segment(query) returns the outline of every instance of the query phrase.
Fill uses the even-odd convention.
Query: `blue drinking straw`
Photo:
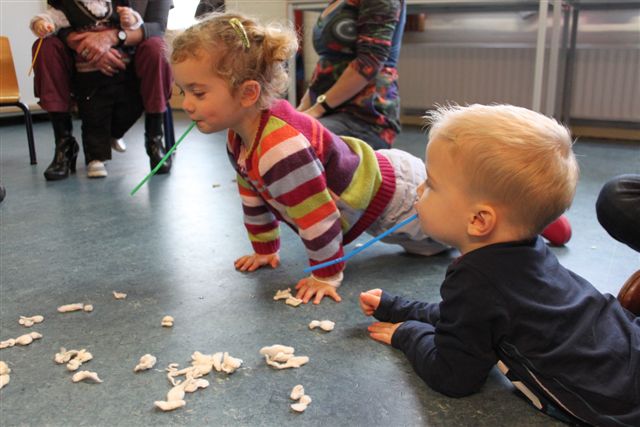
[[[312,266],[308,267],[302,271],[306,272],[304,273],[309,273],[315,270],[336,264],[340,262],[346,261],[352,257],[370,246],[381,239],[385,237],[396,230],[413,221],[418,217],[416,213],[408,218],[392,227],[381,234],[373,238],[363,245],[355,249],[349,253],[344,256],[327,262]]]
[[[165,155],[153,170],[132,190],[130,194],[132,196],[138,191],[141,186],[149,180],[151,176],[153,176],[166,161],[169,157],[175,150],[177,147],[191,130],[192,130],[196,123],[194,120],[187,129],[178,140]]]

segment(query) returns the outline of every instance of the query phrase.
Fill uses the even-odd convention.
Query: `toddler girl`
[[[285,65],[298,46],[295,34],[291,29],[264,25],[240,15],[215,13],[188,29],[174,40],[171,58],[176,82],[184,93],[183,107],[202,133],[211,133],[228,129],[227,151],[231,162],[237,173],[237,180],[243,206],[245,225],[255,253],[236,259],[235,267],[242,271],[253,271],[267,264],[275,268],[279,263],[279,222],[287,223],[301,238],[312,266],[344,256],[343,247],[364,232],[377,235],[413,214],[416,188],[426,177],[423,161],[409,154],[396,149],[375,151],[362,140],[334,135],[313,118],[297,111],[286,101],[276,99],[287,89],[288,79]],[[297,284],[297,297],[307,303],[312,297],[317,305],[325,295],[341,301],[337,289],[343,278],[344,262],[316,270]],[[399,244],[409,252],[430,255],[443,251],[447,248],[426,236],[414,220],[383,240]]]

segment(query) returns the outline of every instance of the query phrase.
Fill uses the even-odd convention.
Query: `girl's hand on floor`
[[[361,293],[359,298],[360,304],[361,309],[366,316],[371,316],[379,306],[382,293],[382,289],[373,289]]]
[[[251,272],[265,265],[269,265],[273,268],[279,267],[280,262],[279,255],[276,251],[276,253],[264,255],[255,253],[251,255],[242,256],[234,262],[235,268],[241,271],[247,271]]]
[[[391,345],[392,336],[396,330],[402,323],[375,322],[368,327],[368,330],[370,334],[370,337],[377,341],[381,342],[388,345]]]
[[[295,288],[297,291],[296,298],[302,299],[305,304],[308,303],[311,298],[315,296],[313,303],[318,305],[324,297],[327,296],[338,302],[342,301],[337,291],[337,287],[322,281],[318,281],[312,276],[299,280]]]

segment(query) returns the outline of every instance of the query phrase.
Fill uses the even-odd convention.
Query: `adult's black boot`
[[[163,139],[162,125],[163,121],[163,113],[145,113],[145,143],[146,151],[149,157],[151,170],[153,170],[160,162],[166,153],[164,146]],[[164,174],[169,173],[171,166],[171,157],[169,157],[163,165],[158,169],[157,174]]]
[[[50,116],[54,131],[55,139],[55,150],[53,160],[44,173],[45,178],[50,181],[64,179],[68,177],[70,171],[75,174],[77,157],[79,150],[78,143],[72,135],[71,115],[67,113],[50,113]]]

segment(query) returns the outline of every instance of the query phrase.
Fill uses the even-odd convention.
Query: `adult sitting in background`
[[[72,30],[61,30],[57,37],[44,38],[34,66],[35,76],[34,83],[35,95],[40,98],[39,105],[49,113],[54,131],[56,145],[54,158],[44,174],[47,181],[67,178],[77,144],[72,133],[72,125],[70,112],[72,104],[72,84],[75,68],[71,49],[107,77],[126,70],[126,65],[116,47],[134,45],[133,63],[145,112],[145,144],[151,168],[155,167],[165,155],[162,130],[163,116],[171,93],[172,77],[171,70],[164,54],[165,46],[162,36],[166,28],[169,10],[172,6],[172,0],[113,0],[114,6],[130,4],[143,18],[144,24],[135,30],[110,29],[98,32],[76,32]],[[48,4],[54,7],[63,4],[69,7],[80,6],[76,0],[48,0]],[[157,173],[168,173],[171,166],[168,160]],[[37,44],[33,45],[33,53],[37,48]],[[81,13],[86,14],[87,8]]]
[[[307,91],[297,109],[320,120],[323,125],[337,135],[352,136],[364,140],[375,149],[390,148],[400,130],[397,62],[406,18],[405,0],[330,0],[327,8],[322,12],[313,31],[313,45],[320,57],[314,71]]]
[[[224,11],[225,7],[225,0],[200,0],[196,8],[195,15],[196,18],[199,18],[212,12],[218,11],[220,12]]]
[[[110,137],[120,139],[137,120],[143,111],[142,104],[133,72],[133,65],[130,60],[136,48],[122,45],[117,47],[118,53],[127,66],[126,70],[110,75],[103,74],[81,55],[74,54],[75,69],[76,73],[72,80],[79,114],[82,121],[82,143],[88,178],[99,178],[106,177],[107,173],[104,162],[111,159]],[[117,6],[114,11],[111,0],[79,0],[83,3],[72,3],[58,2],[57,8],[51,7],[31,19],[30,28],[38,38],[44,38],[53,35],[63,28],[71,28],[77,32],[102,31],[113,28],[119,28],[123,30],[135,30],[143,24],[142,16],[127,6]],[[74,171],[77,153],[77,144],[73,144],[69,150],[69,169]],[[83,7],[87,7],[87,13],[83,13]]]
[[[596,211],[598,220],[605,230],[615,239],[627,245],[634,250],[640,252],[640,174],[627,174],[614,177],[605,184],[601,190],[596,203]],[[626,281],[618,295],[618,299],[624,307],[640,317],[640,270],[638,270]]]

